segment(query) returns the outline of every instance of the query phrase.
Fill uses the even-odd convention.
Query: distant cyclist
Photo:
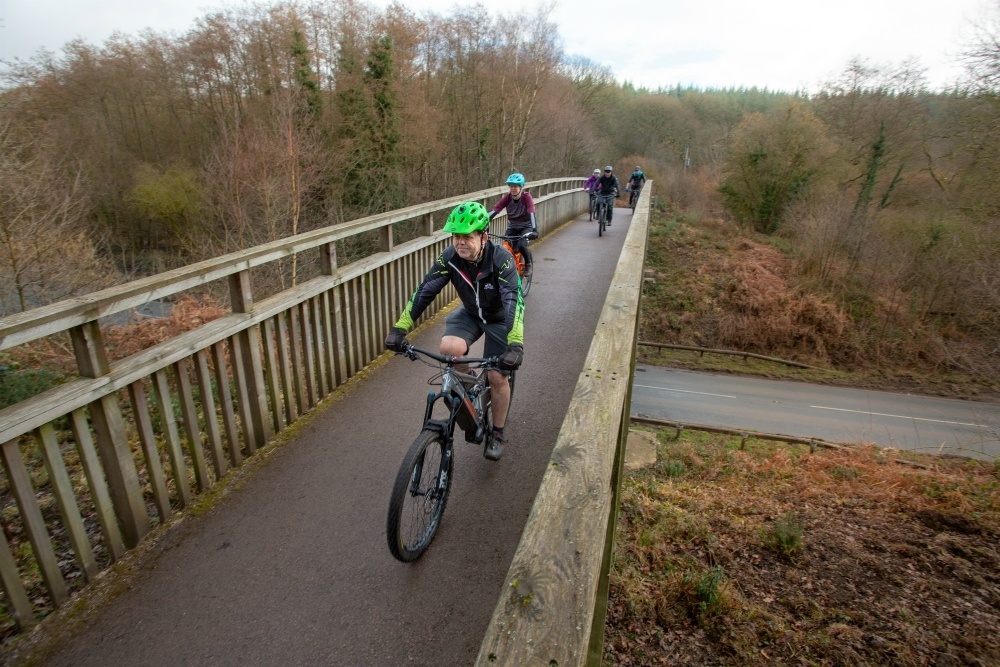
[[[518,275],[513,257],[503,246],[492,243],[488,236],[489,214],[479,202],[464,202],[452,210],[442,231],[452,234],[452,245],[444,250],[429,270],[385,339],[385,348],[401,353],[408,332],[433,299],[450,283],[455,287],[463,305],[447,316],[445,332],[440,344],[440,354],[465,357],[473,343],[486,334],[483,357],[499,356],[503,370],[516,370],[523,360],[523,299],[520,292]],[[510,387],[505,375],[492,369],[487,376],[491,387],[494,437],[492,443],[483,453],[490,460],[499,460],[507,441],[504,435],[504,427],[510,400]]]
[[[637,165],[631,175],[625,190],[632,192],[629,199],[630,206],[634,199],[638,197],[641,190],[644,185],[646,178],[640,166]]]
[[[510,191],[503,195],[489,214],[490,221],[506,208],[507,215],[507,229],[504,235],[518,237],[512,244],[513,249],[522,255],[525,262],[524,273],[532,273],[533,259],[525,239],[521,238],[526,232],[530,232],[528,239],[537,238],[537,227],[535,217],[535,206],[532,196],[524,190],[525,178],[521,173],[514,172],[510,175],[506,181]]]
[[[592,174],[585,182],[583,188],[589,194],[590,200],[589,208],[590,207],[591,214],[594,209],[595,199],[597,195],[596,186],[602,171],[598,168],[595,168]]]
[[[606,222],[607,226],[611,226],[611,220],[614,204],[614,198],[621,198],[621,191],[617,177],[613,173],[613,166],[607,165],[604,170],[595,187],[600,198],[607,202],[607,218]]]

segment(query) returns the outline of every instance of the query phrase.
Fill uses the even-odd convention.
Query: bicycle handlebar
[[[499,357],[495,356],[486,358],[458,357],[450,355],[443,355],[427,350],[415,347],[407,342],[404,346],[402,354],[412,360],[416,360],[419,355],[423,355],[450,366],[457,364],[473,364],[484,366],[499,365]]]
[[[530,240],[530,236],[534,233],[537,237],[537,230],[531,230],[521,235],[511,235],[491,234],[491,237],[498,239],[510,241],[515,241],[521,239]]]

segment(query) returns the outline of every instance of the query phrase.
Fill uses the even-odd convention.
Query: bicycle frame
[[[523,276],[525,269],[525,261],[523,255],[515,249],[513,242],[523,239],[527,242],[527,237],[530,232],[520,235],[493,235],[494,238],[502,240],[504,246],[511,254],[515,259],[517,270],[519,275]]]
[[[498,361],[497,357],[485,358],[453,357],[448,355],[442,355],[410,346],[402,353],[412,360],[417,360],[420,354],[431,358],[445,365],[440,374],[442,382],[440,391],[429,393],[427,397],[423,425],[423,429],[432,429],[441,433],[450,447],[453,441],[456,423],[466,431],[474,431],[474,441],[481,444],[487,435],[491,424],[485,423],[487,412],[482,404],[482,398],[489,388],[489,383],[486,371],[498,369]],[[440,400],[444,400],[448,410],[448,416],[442,420],[433,418],[434,405]],[[477,376],[463,373],[453,367],[457,364],[469,364],[476,365],[484,371]]]

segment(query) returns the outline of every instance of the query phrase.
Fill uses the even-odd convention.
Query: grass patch
[[[753,439],[741,451],[739,437],[686,431],[677,440],[668,428],[657,433],[659,463],[625,476],[613,561],[603,659],[607,665],[711,665],[1000,664],[994,629],[1000,626],[1000,471],[994,463],[929,457],[871,447],[843,450],[826,450]]]

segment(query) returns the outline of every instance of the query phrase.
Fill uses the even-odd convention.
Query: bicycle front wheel
[[[533,265],[520,274],[522,297],[526,297],[530,289],[533,272]]]
[[[393,556],[402,562],[412,562],[421,556],[432,540],[439,526],[445,507],[450,489],[453,459],[444,437],[439,431],[427,429],[421,432],[410,448],[398,472],[392,492],[387,520],[387,538],[389,549]]]

